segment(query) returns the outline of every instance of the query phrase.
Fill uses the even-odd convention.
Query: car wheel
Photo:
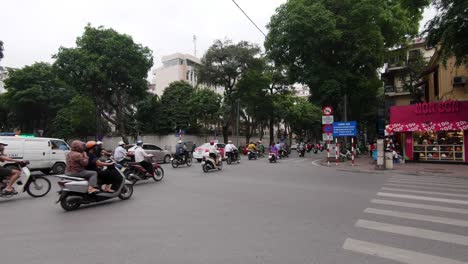
[[[55,174],[63,174],[65,173],[66,165],[63,163],[56,163],[52,168],[52,173]]]
[[[171,156],[170,155],[166,155],[164,158],[164,163],[166,163],[166,164],[171,162]]]

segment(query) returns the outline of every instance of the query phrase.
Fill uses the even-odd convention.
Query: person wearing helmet
[[[86,152],[84,151],[86,147],[84,143],[78,140],[76,140],[71,143],[71,150],[66,156],[66,167],[65,174],[69,176],[78,177],[83,178],[88,180],[88,193],[96,193],[100,191],[97,188],[97,171],[86,170],[86,166],[87,166],[89,162],[89,158]]]
[[[188,153],[187,148],[184,142],[181,141],[183,140],[179,140],[177,145],[176,146],[176,151],[175,155],[177,159],[185,161],[188,159]]]
[[[104,149],[103,148],[103,142],[101,141],[96,141],[96,154],[98,158],[105,160],[113,154],[109,152]]]
[[[148,158],[153,157],[153,155],[149,154],[146,153],[143,148],[143,141],[139,140],[136,143],[136,147],[134,151],[135,162],[137,162],[146,170],[148,174],[152,176],[153,174],[153,165],[149,162],[145,160]]]
[[[228,144],[225,147],[225,151],[227,156],[231,155],[232,156],[231,159],[236,160],[237,160],[239,164],[239,162],[237,148],[232,142],[231,140],[228,140]]]
[[[114,159],[120,164],[122,164],[125,159],[127,155],[127,150],[123,147],[125,146],[125,142],[124,141],[120,141],[118,142],[118,146],[114,151]]]
[[[3,190],[4,195],[5,194],[17,194],[17,193],[12,186],[17,181],[21,174],[20,170],[1,167],[0,168],[0,185],[1,183],[1,179],[5,177],[9,177],[9,179],[7,185]],[[6,162],[4,161],[19,163],[24,161],[14,159],[9,157],[4,154],[4,147],[9,145],[2,141],[0,141],[0,161],[2,162]]]
[[[96,171],[98,175],[98,181],[105,186],[101,189],[106,192],[115,192],[111,189],[112,185],[116,186],[120,183],[120,179],[119,175],[116,175],[115,171],[112,170],[114,163],[106,162],[101,161],[98,157],[99,145],[94,141],[88,141],[86,144],[86,149],[89,160],[86,169],[92,171]],[[103,167],[109,167],[109,169],[105,170],[100,169]]]
[[[215,168],[216,168],[218,164],[218,160],[219,152],[214,140],[210,140],[209,152],[209,156],[213,158],[215,161]]]

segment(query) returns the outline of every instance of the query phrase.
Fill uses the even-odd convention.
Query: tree
[[[438,12],[435,17],[426,24],[426,30],[423,32],[427,34],[428,45],[435,47],[440,45],[441,56],[445,64],[448,58],[455,56],[457,65],[468,64],[468,1],[464,0],[432,0],[432,4],[437,8]]]
[[[162,106],[160,100],[157,95],[152,95],[148,94],[145,99],[136,104],[137,111],[135,117],[137,124],[137,130],[146,133],[152,133],[159,132],[161,128],[160,122],[162,114]]]
[[[133,106],[147,95],[147,74],[153,63],[152,53],[150,49],[134,42],[131,36],[119,33],[112,29],[106,29],[102,26],[97,28],[87,25],[82,36],[77,39],[75,48],[60,48],[59,52],[55,55],[56,61],[54,65],[62,79],[81,93],[93,98],[98,115],[114,125],[119,135],[126,141],[128,132],[126,123],[134,119],[131,115],[133,111]]]
[[[227,142],[229,129],[233,120],[237,103],[237,99],[232,96],[236,88],[236,84],[249,69],[254,69],[262,66],[263,62],[261,58],[259,58],[260,48],[253,44],[243,41],[236,44],[229,40],[223,41],[217,40],[208,50],[202,58],[202,65],[198,68],[200,82],[210,85],[225,87],[222,113],[223,119],[222,129],[224,141]]]
[[[9,78],[5,80],[5,86],[8,91],[4,96],[8,109],[12,112],[17,123],[15,125],[19,126],[23,131],[33,131],[36,129],[40,129],[44,130],[44,134],[47,135],[51,122],[55,117],[59,110],[68,104],[75,92],[72,88],[68,87],[62,82],[58,78],[51,65],[47,63],[36,63],[18,70],[14,70],[9,73]]]
[[[276,65],[284,65],[292,81],[308,85],[311,89],[312,99],[316,104],[329,104],[342,111],[338,116],[345,120],[359,115],[355,108],[349,108],[348,102],[357,101],[371,89],[375,95],[380,85],[372,87],[362,87],[358,85],[374,85],[378,79],[377,70],[384,62],[384,56],[388,49],[404,42],[408,36],[418,34],[418,22],[422,15],[423,6],[427,5],[427,0],[414,1],[406,0],[387,1],[377,0],[358,0],[354,1],[328,0],[290,0],[277,9],[276,14],[272,16],[269,26],[270,31],[266,40],[265,45],[269,57],[273,59]]]
[[[310,137],[312,131],[316,129],[320,125],[321,121],[321,112],[320,108],[312,104],[305,99],[304,98],[296,97],[292,106],[286,114],[288,122],[291,127],[291,131],[298,136],[303,139]]]
[[[202,126],[202,128],[206,131],[210,130],[210,126],[217,123],[221,115],[221,105],[222,99],[220,95],[213,91],[208,89],[201,88],[196,90],[190,99],[190,112],[195,118],[194,122],[198,121]],[[192,126],[196,126],[198,124],[193,123]]]
[[[53,121],[53,135],[60,138],[69,139],[74,137],[85,138],[93,133],[96,129],[97,125],[95,121],[96,113],[96,109],[93,100],[88,97],[81,95],[77,95],[70,101],[68,105],[60,110]]]
[[[174,133],[180,130],[188,130],[193,122],[193,116],[191,112],[191,108],[190,101],[194,94],[194,89],[188,82],[182,81],[171,82],[168,88],[165,89],[163,94],[161,97],[161,104],[162,106],[160,120],[160,125],[159,132],[164,133]]]
[[[3,43],[4,45],[3,41],[0,40],[0,60],[3,59],[4,55],[3,51],[4,51]]]
[[[416,50],[409,54],[412,54],[408,59],[407,65],[402,70],[400,79],[403,81],[403,88],[411,93],[415,101],[421,102],[421,98],[423,95],[423,91],[417,88],[416,85],[420,80],[423,72],[426,68],[428,64],[420,50]]]

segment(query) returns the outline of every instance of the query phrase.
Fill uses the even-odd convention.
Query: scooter
[[[181,154],[180,156],[175,158],[173,156],[171,159],[171,164],[173,168],[177,168],[178,167],[181,165],[185,165],[185,164],[190,167],[192,164],[192,159],[190,156],[190,155]]]
[[[7,185],[8,180],[7,177],[0,179],[0,198],[10,198],[18,194],[23,192],[27,192],[31,196],[35,198],[42,197],[48,194],[51,188],[51,183],[46,177],[39,175],[32,175],[28,167],[29,161],[24,161],[22,162],[14,163],[10,163],[5,166],[7,168],[20,170],[21,172],[19,179],[13,184],[13,187],[16,192],[15,194],[11,193],[6,194],[2,191]]]
[[[226,161],[228,165],[232,164],[232,162],[235,162],[240,163],[240,160],[241,158],[238,152],[239,151],[234,149],[232,152],[228,152],[226,153],[227,155],[227,159]]]
[[[139,181],[144,180],[152,179],[157,182],[161,181],[164,177],[164,171],[162,167],[156,162],[152,160],[152,157],[145,159],[153,165],[153,171],[152,173],[148,173],[146,169],[142,167],[140,163],[135,162],[131,162],[127,163],[127,167],[124,171],[124,174],[127,180],[131,181],[134,184]]]
[[[288,152],[282,149],[280,150],[279,151],[279,158],[285,158],[289,157]]]
[[[268,159],[270,163],[276,163],[277,161],[277,157],[276,153],[270,152],[269,155],[269,159]]]
[[[254,160],[256,160],[258,156],[258,153],[254,151],[250,151],[249,149],[247,156],[248,154],[248,160],[256,159]]]
[[[215,159],[208,155],[209,156],[204,155],[202,159],[202,170],[206,173],[210,171],[211,170],[222,170],[223,163],[220,157],[218,157],[218,163],[216,167],[215,164]]]
[[[115,164],[104,168],[118,172],[121,178],[121,183],[113,193],[101,192],[90,194],[88,192],[88,181],[82,178],[63,175],[57,175],[61,180],[57,182],[60,188],[58,192],[59,198],[56,203],[60,203],[61,207],[66,211],[70,211],[78,209],[83,204],[88,204],[95,203],[114,198],[119,198],[122,200],[126,200],[132,197],[133,191],[133,183],[125,179],[125,176],[122,170],[117,168]]]

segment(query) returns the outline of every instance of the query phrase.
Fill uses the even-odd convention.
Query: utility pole
[[[193,39],[194,51],[194,55],[196,58],[197,54],[197,47],[196,43],[197,39],[196,35],[193,35]]]
[[[236,133],[237,135],[236,134],[237,140],[237,147],[239,147],[239,123],[240,115],[239,111],[240,107],[240,102],[238,98],[237,101],[237,112],[236,127],[236,131],[237,129]]]

